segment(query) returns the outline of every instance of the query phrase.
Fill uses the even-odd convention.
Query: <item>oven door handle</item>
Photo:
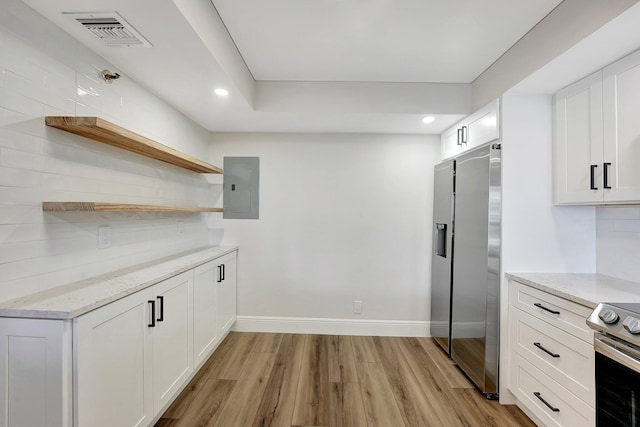
[[[594,341],[594,349],[598,352],[637,372],[640,372],[640,351],[634,349],[622,343],[617,342],[600,334],[596,334]]]

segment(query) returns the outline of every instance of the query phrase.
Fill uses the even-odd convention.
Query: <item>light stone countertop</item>
[[[238,247],[209,246],[173,255],[67,285],[29,295],[0,303],[0,316],[5,317],[55,319],[71,319],[148,287],[152,286],[166,279],[237,250]]]
[[[599,274],[567,273],[506,273],[506,277],[513,280],[557,296],[577,303],[587,307],[594,308],[601,302],[615,303],[626,302],[640,302],[640,283],[615,278]]]

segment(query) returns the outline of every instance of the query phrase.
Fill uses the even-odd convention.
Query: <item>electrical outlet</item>
[[[355,300],[353,303],[353,313],[356,314],[362,314],[362,301],[358,300]]]
[[[111,247],[111,227],[109,226],[102,226],[98,228],[98,248],[101,249],[107,248]]]
[[[178,235],[182,235],[184,232],[184,223],[182,220],[178,220],[177,223],[177,227]]]

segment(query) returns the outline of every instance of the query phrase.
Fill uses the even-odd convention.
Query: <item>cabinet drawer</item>
[[[509,283],[510,289],[509,296],[511,305],[516,307],[547,323],[559,328],[584,341],[591,344],[593,343],[593,331],[586,325],[586,320],[592,311],[592,309],[555,296],[512,280]]]
[[[511,305],[509,315],[511,351],[517,352],[524,358],[584,401],[593,406],[595,401],[594,361],[595,357],[593,346],[512,306]]]
[[[511,378],[510,389],[519,400],[519,404],[523,405],[548,426],[589,427],[595,425],[595,409],[577,397],[516,353],[512,351]],[[551,406],[558,410],[554,411],[540,399],[545,401]]]

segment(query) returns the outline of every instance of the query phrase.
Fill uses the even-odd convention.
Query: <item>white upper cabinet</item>
[[[637,117],[640,110],[640,55],[639,51],[589,76],[558,92],[555,96],[554,167],[554,199],[556,204],[616,204],[640,202],[640,169],[636,167],[640,156],[640,122]]]
[[[499,130],[499,100],[497,99],[478,110],[467,118],[463,127],[462,137],[466,148],[472,148],[494,140],[499,139],[500,135]]]
[[[606,166],[607,171],[605,187],[612,187],[608,189],[605,188],[604,197],[605,202],[640,201],[640,55],[639,51],[611,65],[603,70],[603,94],[604,148],[604,162],[611,164]]]
[[[441,138],[442,159],[453,157],[462,152],[464,148],[461,141],[462,141],[461,136],[462,129],[456,125],[442,133]]]
[[[555,96],[555,151],[554,155],[555,165],[555,203],[591,203],[603,200],[602,178],[603,162],[602,81],[601,73],[598,72],[581,80],[574,84],[558,92]]]
[[[499,116],[499,100],[496,99],[475,112],[441,134],[442,159],[453,157],[466,150],[500,138]]]

